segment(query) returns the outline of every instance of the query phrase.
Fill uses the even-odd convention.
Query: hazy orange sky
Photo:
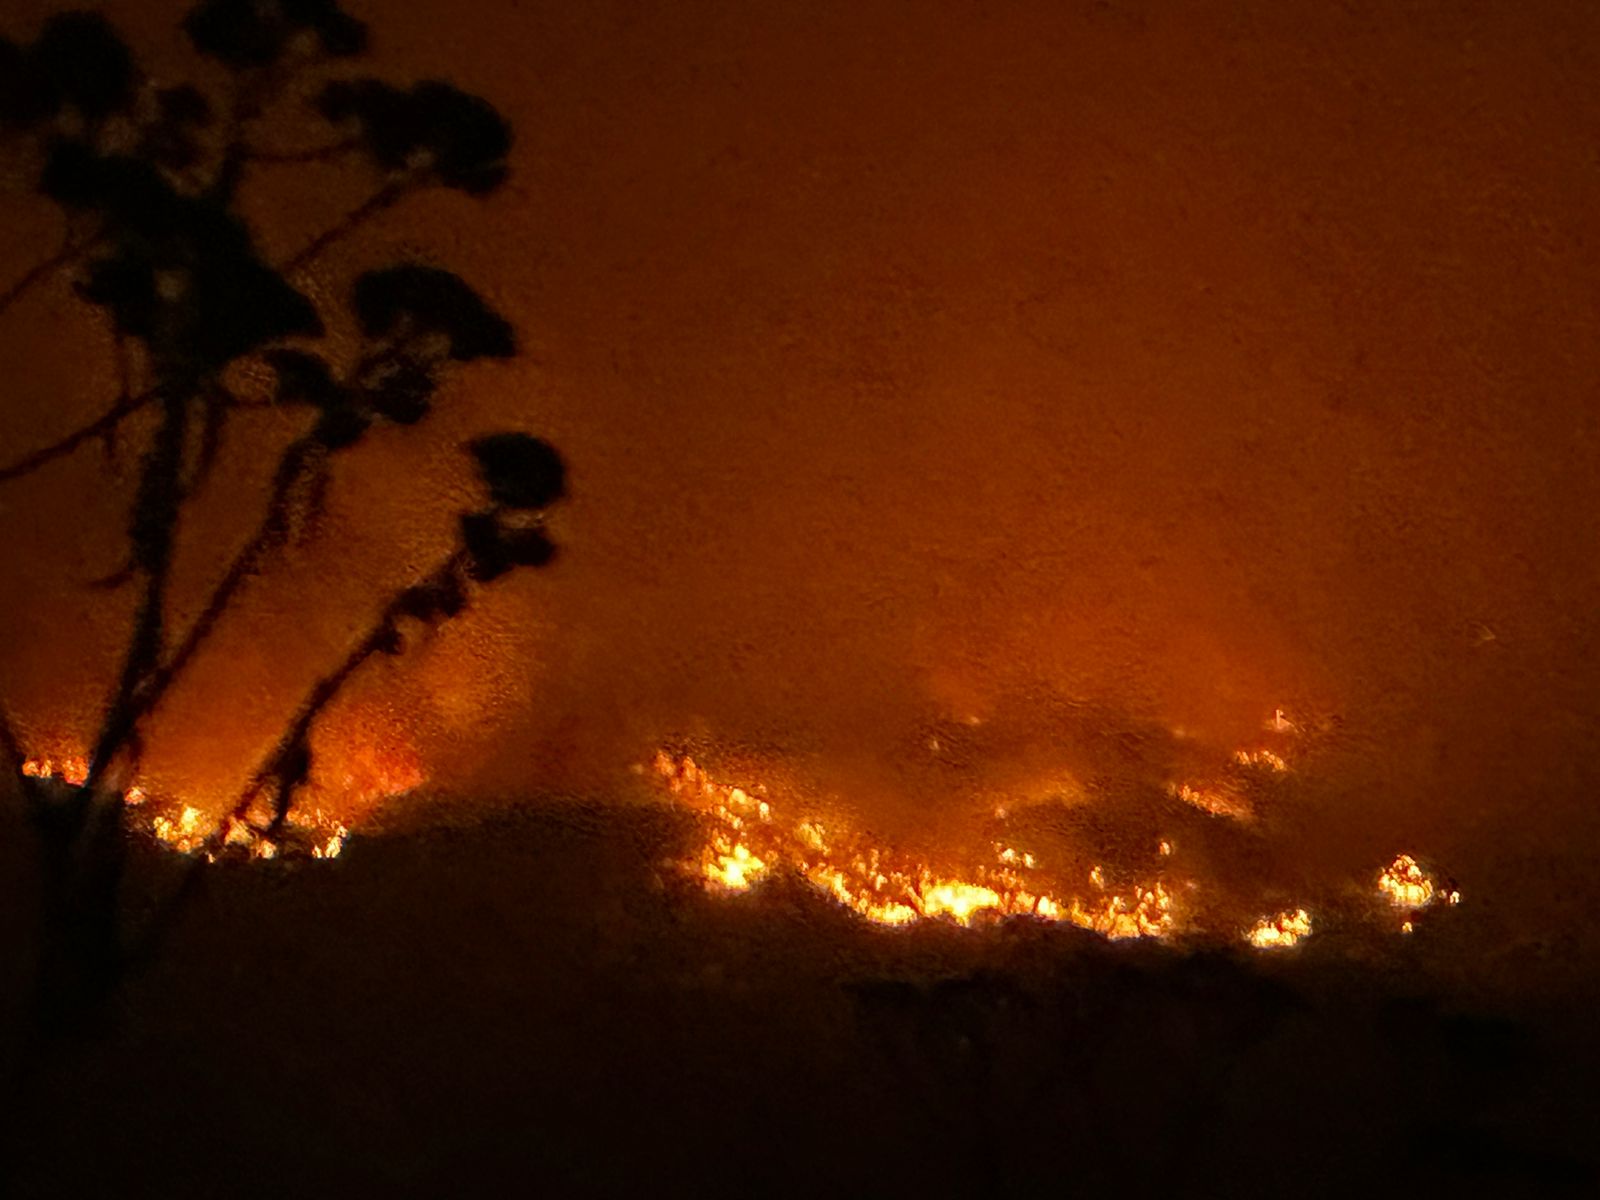
[[[556,441],[572,465],[559,566],[507,584],[418,658],[376,668],[361,695],[388,738],[410,725],[450,791],[601,793],[661,739],[693,735],[795,755],[918,811],[943,802],[905,758],[930,722],[989,719],[1007,755],[1077,761],[1100,731],[1093,720],[1062,723],[1062,703],[1236,743],[1277,706],[1340,725],[1335,760],[1306,820],[1351,855],[1416,839],[1484,877],[1595,843],[1600,376],[1600,7],[1587,3],[886,3],[589,2],[570,5],[350,3],[375,28],[374,72],[399,79],[445,76],[501,106],[515,126],[514,179],[486,203],[431,193],[373,224],[323,263],[314,284],[337,295],[355,271],[403,256],[450,265],[515,318],[525,354],[461,374],[437,416],[342,465],[330,530],[259,587],[176,704],[150,769],[183,786],[235,780],[308,681],[370,618],[383,592],[436,555],[468,485],[460,441],[487,428],[527,427]],[[0,497],[6,698],[37,739],[87,725],[122,627],[115,600],[76,585],[117,565],[122,476],[89,451]],[[95,414],[113,395],[108,338],[59,281],[0,322],[0,444],[7,458]],[[283,259],[372,187],[359,169],[260,170],[250,202],[269,258]],[[14,170],[5,180],[0,277],[13,278],[58,236],[57,216]],[[105,4],[158,73],[191,69],[164,5]],[[195,594],[242,531],[225,516],[199,519],[184,563]],[[245,512],[272,464],[250,461],[243,430],[209,504]],[[13,0],[4,30],[30,35],[46,5]],[[285,142],[315,130],[285,119]]]

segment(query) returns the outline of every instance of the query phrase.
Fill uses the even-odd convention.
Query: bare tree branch
[[[302,437],[290,445],[279,465],[262,522],[250,539],[234,558],[201,612],[170,656],[153,674],[137,698],[136,720],[154,710],[174,680],[213,631],[243,583],[257,571],[264,556],[282,541],[287,532],[288,505],[294,489],[315,458],[320,445],[311,437]]]
[[[0,707],[0,769],[20,778],[24,755],[19,739],[7,713]]]
[[[317,147],[290,151],[258,149],[246,150],[248,162],[269,165],[298,164],[326,161],[357,148],[360,144],[360,138],[350,137]]]
[[[38,263],[0,294],[0,315],[5,312],[34,286],[51,275],[57,270],[74,262],[90,249],[98,240],[98,234],[74,241],[68,237],[57,252]]]
[[[138,608],[123,665],[105,712],[101,731],[89,759],[88,774],[81,791],[92,795],[117,753],[127,741],[137,720],[135,699],[146,678],[159,664],[163,648],[166,593],[169,582],[179,513],[183,499],[181,470],[190,417],[190,397],[185,388],[165,387],[158,390],[164,409],[163,421],[146,455],[134,513],[134,558],[145,579],[145,591]]]
[[[292,805],[294,791],[305,778],[296,760],[306,750],[309,733],[316,720],[366,661],[393,644],[395,623],[405,615],[410,589],[402,589],[385,607],[377,621],[337,668],[319,680],[312,688],[275,747],[257,769],[229,817],[242,822],[257,799],[269,788],[274,789],[274,819],[266,832],[269,837],[279,833]],[[423,586],[455,578],[468,564],[466,552],[458,549],[450,554],[425,580]],[[220,828],[225,832],[228,820]]]
[[[121,398],[99,418],[56,442],[34,451],[6,467],[0,469],[0,483],[8,482],[31,473],[47,464],[70,454],[86,442],[107,435],[128,417],[144,408],[159,398],[160,391],[157,387],[143,392]]]
[[[321,233],[283,264],[282,271],[288,275],[306,266],[330,246],[353,232],[372,217],[392,206],[408,192],[416,181],[414,175],[404,175],[387,182],[362,203]]]

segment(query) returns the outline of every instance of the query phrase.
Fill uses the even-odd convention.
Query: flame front
[[[717,783],[689,757],[677,760],[661,752],[654,767],[673,794],[691,798],[707,820],[707,838],[684,867],[718,891],[741,891],[777,871],[791,872],[869,922],[892,927],[943,918],[964,926],[982,919],[1023,916],[1076,925],[1114,939],[1168,936],[1174,929],[1173,895],[1162,878],[1107,895],[1099,868],[1090,874],[1097,893],[1090,897],[1061,897],[1029,879],[1039,866],[1033,855],[1002,845],[995,846],[993,862],[979,865],[965,878],[946,875],[923,863],[868,845],[861,837],[836,825],[782,819],[771,804],[741,788]]]
[[[200,808],[185,803],[152,813],[145,828],[155,840],[174,851],[186,855],[204,852],[209,860],[214,861],[218,847],[246,849],[252,858],[269,859],[277,857],[283,846],[265,833],[272,820],[270,811],[261,805],[243,820],[227,817],[221,825],[213,823]],[[338,858],[349,836],[349,828],[317,807],[292,808],[286,822],[314,859]],[[44,756],[28,757],[20,767],[25,778],[58,783],[74,789],[83,786],[89,774],[86,758],[70,755],[58,758]],[[145,789],[134,784],[123,791],[121,800],[129,808],[143,806],[150,798]]]

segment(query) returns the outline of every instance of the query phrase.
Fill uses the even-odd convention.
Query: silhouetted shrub
[[[278,151],[254,143],[274,102],[308,91],[294,76],[365,48],[368,30],[331,0],[198,0],[181,25],[197,50],[236,72],[224,125],[210,96],[193,83],[157,86],[141,73],[122,38],[98,13],[70,12],[50,18],[31,45],[0,38],[0,117],[11,145],[26,143],[39,157],[38,191],[63,210],[65,241],[3,294],[2,311],[40,280],[69,269],[79,298],[103,310],[118,337],[119,393],[110,410],[79,430],[0,469],[0,482],[18,478],[114,432],[132,413],[155,411],[142,437],[138,482],[128,505],[127,561],[103,579],[106,586],[141,585],[117,679],[108,694],[77,803],[63,807],[60,792],[30,791],[39,826],[55,828],[79,878],[55,880],[65,893],[83,889],[97,948],[60,980],[42,980],[40,995],[71,993],[91,974],[107,988],[118,971],[121,802],[105,786],[109,769],[137,766],[144,723],[291,529],[311,530],[324,507],[334,454],[357,445],[375,425],[414,426],[431,412],[450,364],[512,356],[517,346],[511,325],[458,276],[440,268],[401,264],[367,271],[355,280],[350,301],[365,339],[353,361],[281,343],[325,332],[318,304],[292,280],[327,247],[419,186],[439,184],[481,196],[505,178],[511,128],[490,103],[441,81],[399,87],[369,78],[329,83],[313,93],[325,118],[352,126],[352,137],[305,151]],[[402,651],[401,620],[437,625],[463,612],[476,582],[550,562],[555,550],[536,512],[562,495],[565,475],[554,449],[526,434],[505,433],[473,442],[493,506],[461,519],[461,541],[414,583],[390,595],[370,631],[312,689],[195,866],[225,852],[263,794],[271,794],[272,824],[255,832],[276,837],[311,766],[311,734],[322,712],[369,657]],[[236,395],[233,364],[269,371],[270,403],[284,407],[283,422],[305,422],[280,448],[261,519],[185,629],[175,631],[167,586],[182,535],[208,526],[180,520],[202,494],[233,410],[258,398]],[[358,149],[388,175],[376,192],[277,266],[262,257],[238,198],[256,164],[325,159]],[[117,816],[89,820],[96,804]],[[94,838],[98,825],[120,836]]]

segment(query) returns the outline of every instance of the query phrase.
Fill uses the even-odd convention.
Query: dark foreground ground
[[[987,930],[867,930],[802,894],[781,889],[729,903],[697,895],[658,870],[666,831],[661,813],[563,811],[426,836],[358,839],[341,860],[217,871],[151,969],[122,992],[113,1014],[10,1105],[12,1194],[21,1196],[968,1194],[1047,1186],[1056,1195],[1252,1195],[1579,1196],[1598,1187],[1587,1000],[1512,979],[1475,984],[1472,964],[1424,937],[1324,943],[1276,957],[1129,945],[1023,923]]]

